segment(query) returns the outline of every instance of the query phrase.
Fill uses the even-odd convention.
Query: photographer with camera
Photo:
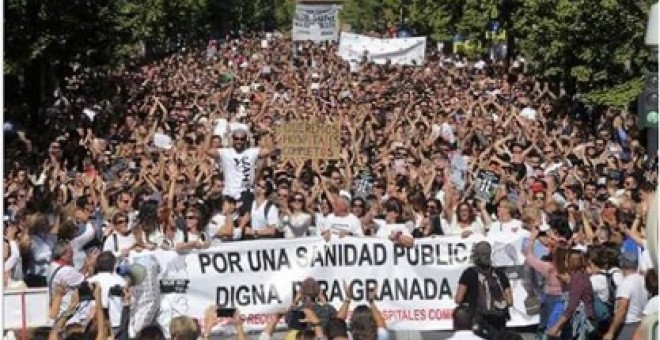
[[[87,258],[86,263],[80,271],[76,270],[72,265],[74,252],[68,240],[59,240],[56,244],[53,250],[53,261],[50,265],[47,271],[47,277],[48,287],[51,292],[58,286],[64,286],[67,290],[59,302],[59,306],[55,306],[54,300],[50,302],[52,303],[51,310],[55,313],[51,313],[51,318],[55,319],[61,316],[72,304],[73,288],[78,287],[84,282],[85,277],[84,273],[88,272],[89,267],[94,264],[97,256],[95,252]]]
[[[109,323],[112,328],[112,332],[115,337],[119,337],[122,307],[122,300],[123,290],[127,283],[125,279],[116,273],[116,259],[112,252],[108,251],[104,251],[99,256],[96,262],[95,268],[96,274],[88,279],[89,282],[97,284],[101,287],[102,293],[102,307],[109,317]]]
[[[287,313],[286,320],[289,330],[294,330],[300,332],[306,332],[315,333],[317,337],[322,337],[325,328],[329,320],[336,317],[337,313],[336,309],[328,303],[324,293],[321,289],[319,284],[315,279],[308,277],[301,283],[297,294],[290,309]]]

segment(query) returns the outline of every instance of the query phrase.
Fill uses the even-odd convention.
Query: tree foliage
[[[444,0],[345,0],[341,14],[342,22],[350,25],[354,31],[384,30],[399,24],[402,16],[406,25],[436,41],[446,41],[459,34],[466,39],[484,39],[489,22],[498,21],[515,43],[515,53],[525,56],[536,76],[564,84],[569,92],[595,95],[584,97],[603,102],[608,95],[608,89],[613,89],[612,95],[617,97],[633,95],[636,85],[622,92],[622,84],[634,84],[644,71],[650,55],[643,43],[647,13],[653,0]],[[211,37],[221,38],[230,30],[268,30],[273,28],[290,29],[296,0],[72,0],[63,2],[51,0],[8,0],[4,2],[5,32],[4,69],[5,75],[26,77],[29,86],[43,87],[39,79],[61,78],[73,62],[86,66],[103,66],[121,63],[137,43],[144,43],[150,50],[167,52],[183,43]]]
[[[524,0],[516,10],[514,27],[520,51],[531,63],[535,72],[544,77],[564,82],[571,92],[586,93],[594,91],[601,92],[605,89],[618,84],[623,84],[640,76],[648,62],[649,52],[644,43],[644,38],[647,14],[651,1],[643,0],[618,1],[613,0]]]

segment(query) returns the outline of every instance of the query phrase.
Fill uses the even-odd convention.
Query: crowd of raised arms
[[[628,339],[645,313],[657,310],[657,277],[647,253],[645,220],[657,185],[657,155],[644,149],[635,113],[607,108],[587,109],[527,73],[524,61],[471,60],[429,49],[423,65],[370,64],[366,59],[350,64],[337,55],[337,43],[295,43],[277,33],[247,35],[210,42],[206,48],[190,49],[140,65],[130,65],[97,78],[81,70],[66,80],[39,112],[36,127],[12,123],[10,107],[5,126],[4,222],[5,226],[5,288],[48,287],[52,290],[51,317],[58,322],[71,309],[81,314],[78,287],[82,281],[102,282],[115,273],[114,267],[133,252],[164,249],[187,252],[245,240],[310,237],[337,238],[374,237],[406,247],[413,247],[416,239],[451,235],[466,238],[504,233],[521,234],[528,238],[524,251],[530,279],[525,289],[541,301],[540,335],[562,336],[578,308],[592,321],[598,299],[612,305],[611,315],[599,324],[600,337]],[[347,318],[347,310],[303,309],[308,329],[298,331],[297,338],[343,339],[347,322],[355,340],[388,338],[385,324],[374,302]],[[283,159],[276,129],[293,120],[341,125],[341,153],[331,160]],[[107,309],[116,298],[118,310],[103,314],[100,308],[87,314],[99,336],[122,338],[122,302],[130,309],[131,289],[109,296],[105,284],[92,285],[91,296]],[[165,333],[205,332],[218,319],[210,312],[202,330],[189,318],[174,318]],[[90,325],[67,318],[60,328],[70,337]],[[147,325],[136,337],[150,339],[163,330]],[[309,281],[304,294],[316,299],[318,287]],[[463,320],[469,312],[457,310],[454,317]],[[552,312],[560,300],[565,314]],[[263,334],[272,334],[273,322]],[[235,319],[237,328],[242,329],[240,317]]]

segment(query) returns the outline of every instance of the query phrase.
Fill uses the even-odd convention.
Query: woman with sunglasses
[[[374,222],[376,224],[377,228],[375,235],[376,237],[389,239],[395,244],[407,247],[412,247],[414,244],[414,240],[409,230],[410,230],[409,226],[413,223],[404,221],[402,216],[403,212],[403,207],[402,202],[394,198],[390,198],[385,203],[385,215],[383,219],[375,219]]]
[[[210,247],[210,240],[208,236],[204,231],[204,224],[202,224],[200,211],[196,208],[187,208],[185,215],[186,223],[185,228],[181,234],[177,234],[178,237],[174,240],[174,246],[177,251],[186,251],[194,249],[204,249]]]
[[[103,251],[110,251],[118,258],[122,257],[125,258],[129,256],[130,250],[134,248],[137,243],[134,233],[128,228],[128,219],[127,214],[121,212],[114,214],[112,221],[111,228],[108,228],[112,231],[107,236],[103,244]]]
[[[284,211],[280,219],[278,229],[283,232],[285,238],[291,238],[302,237],[310,235],[316,235],[316,231],[315,228],[310,228],[312,221],[312,216],[305,211],[306,203],[304,195],[300,192],[293,192],[288,201],[288,210]]]

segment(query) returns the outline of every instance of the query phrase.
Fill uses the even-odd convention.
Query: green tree
[[[586,98],[602,102],[607,96],[607,89],[612,89],[620,97],[625,94],[631,98],[620,98],[617,102],[634,100],[636,84],[634,80],[642,74],[648,62],[649,53],[643,42],[647,15],[651,0],[618,1],[614,0],[525,0],[516,9],[514,15],[513,31],[518,40],[519,51],[531,64],[533,71],[540,76],[552,80],[563,82],[569,93],[580,93],[587,94]]]

